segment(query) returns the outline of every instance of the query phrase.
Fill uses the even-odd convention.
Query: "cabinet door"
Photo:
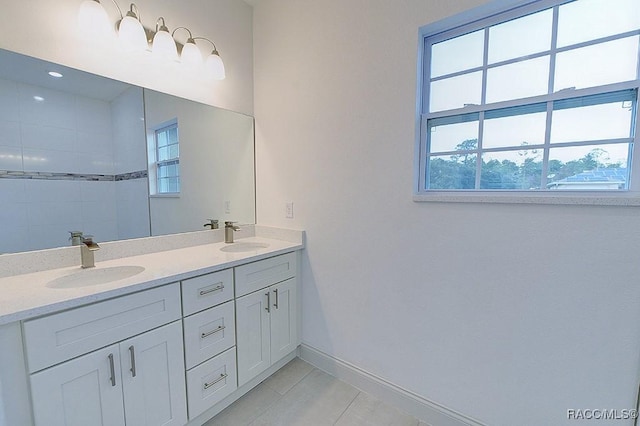
[[[116,344],[55,366],[31,375],[32,402],[36,426],[124,426],[125,420],[122,396],[122,382],[120,372],[119,348]]]
[[[297,320],[296,322],[297,309],[296,278],[293,278],[270,287],[271,295],[270,323],[271,329],[271,363],[274,363],[293,351],[297,346]]]
[[[126,419],[127,426],[149,425],[160,426],[181,426],[187,423],[186,402],[185,371],[184,363],[182,337],[182,328],[180,320],[148,332],[120,343],[120,354],[122,366],[123,387]]]
[[[269,289],[264,289],[236,299],[236,319],[238,370],[238,385],[241,386],[265,370],[270,366],[270,343],[269,306],[268,299],[270,295]]]

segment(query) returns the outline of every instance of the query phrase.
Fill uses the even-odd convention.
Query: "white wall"
[[[634,255],[640,241],[638,208],[524,205],[421,203],[412,202],[416,64],[418,27],[481,4],[483,0],[429,1],[350,0],[260,0],[254,10],[255,78],[258,214],[259,224],[306,229],[308,246],[303,266],[303,342],[384,378],[423,397],[491,425],[548,425],[573,424],[566,420],[568,408],[634,408],[640,351],[639,264]],[[285,202],[295,202],[295,220],[285,220]]]
[[[155,63],[146,55],[142,58],[125,54],[117,48],[110,49],[98,46],[91,40],[83,40],[77,32],[77,13],[82,0],[31,0],[24,2],[0,0],[0,47],[130,83],[252,115],[253,109],[252,17],[251,7],[241,0],[196,0],[182,1],[160,0],[140,0],[135,2],[140,9],[142,22],[149,28],[155,28],[156,18],[164,16],[170,31],[179,26],[186,26],[197,36],[211,38],[216,45],[225,64],[227,78],[222,81],[201,80],[185,73],[181,67]],[[109,0],[102,3],[115,24],[118,17],[117,11]],[[203,53],[210,53],[210,45],[205,42],[198,42]],[[180,32],[175,35],[184,43],[186,33]],[[127,8],[129,2],[117,1],[121,8]]]

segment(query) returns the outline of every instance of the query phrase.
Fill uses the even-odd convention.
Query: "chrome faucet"
[[[234,236],[233,232],[235,231],[239,231],[241,229],[233,224],[237,222],[225,221],[225,243],[233,243],[234,241]]]
[[[81,252],[81,256],[82,268],[91,268],[95,266],[94,252],[100,249],[99,245],[93,241],[93,236],[87,235],[82,237]]]
[[[72,246],[78,246],[84,243],[82,241],[83,237],[83,232],[81,231],[68,231],[70,234],[69,240],[71,241]]]
[[[205,223],[204,226],[205,228],[209,226],[212,230],[219,229],[219,221],[214,219],[209,219],[207,220],[211,223]]]

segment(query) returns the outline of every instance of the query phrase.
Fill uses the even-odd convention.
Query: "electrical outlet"
[[[225,212],[226,214],[230,214],[231,212],[231,202],[227,200],[226,202],[225,200]]]
[[[295,218],[294,217],[293,204],[293,202],[287,202],[286,205],[286,218],[291,219]]]

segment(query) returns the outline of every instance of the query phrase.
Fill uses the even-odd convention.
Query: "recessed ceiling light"
[[[43,102],[45,99],[43,97],[39,96],[35,95],[37,96],[33,96],[33,99],[38,102]]]
[[[62,76],[64,75],[60,73],[55,71],[49,71],[48,74],[53,77],[58,78],[64,77]]]

